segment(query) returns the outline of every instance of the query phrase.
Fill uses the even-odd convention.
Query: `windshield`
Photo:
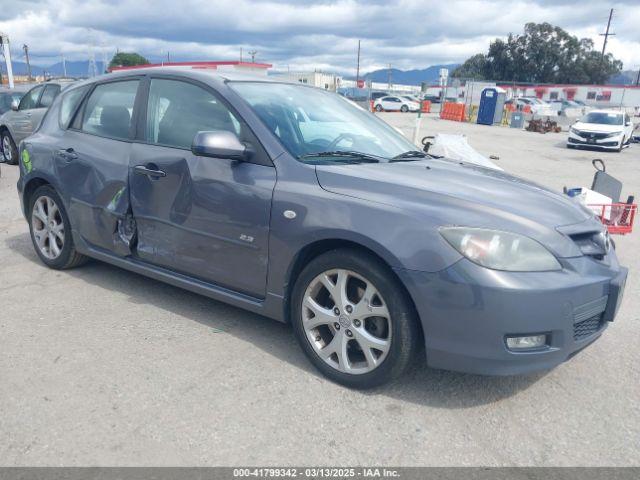
[[[623,121],[623,115],[619,113],[595,112],[590,112],[581,119],[583,123],[599,124],[610,125],[622,125]]]
[[[327,152],[350,152],[352,161],[357,160],[353,153],[359,153],[377,158],[381,161],[389,160],[408,151],[416,150],[416,147],[393,128],[348,100],[336,94],[315,88],[288,84],[257,82],[231,82],[230,86],[245,100],[264,123],[279,139],[284,147],[294,156],[304,162],[317,163],[319,159],[315,154],[323,154],[322,163],[345,162],[344,157],[326,155]]]

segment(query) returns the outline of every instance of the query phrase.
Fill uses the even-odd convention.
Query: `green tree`
[[[478,79],[490,79],[498,81],[512,81],[546,83],[604,83],[611,76],[620,72],[623,65],[610,54],[603,56],[594,49],[594,42],[589,39],[579,39],[560,28],[547,23],[526,23],[523,35],[510,34],[506,41],[498,38],[492,42],[486,55],[478,54],[471,57],[453,72],[453,77],[464,77]]]
[[[150,63],[146,58],[136,53],[117,52],[109,63],[109,68],[124,66],[128,66],[145,65]]]

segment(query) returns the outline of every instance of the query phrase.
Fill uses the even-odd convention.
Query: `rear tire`
[[[340,249],[327,252],[313,259],[299,275],[294,285],[291,297],[291,320],[297,339],[306,355],[315,367],[331,380],[351,388],[371,388],[400,377],[413,362],[421,346],[421,338],[417,315],[412,303],[396,277],[387,266],[371,255],[352,249]]]
[[[4,160],[7,164],[16,165],[18,162],[18,151],[14,141],[8,131],[3,131],[1,136],[1,140],[2,150]]]
[[[378,112],[382,112],[383,109],[381,105],[379,104],[375,106],[375,110]]]
[[[400,110],[401,110],[402,113],[407,113],[409,109],[408,108],[406,105],[402,105]]]
[[[71,225],[62,200],[55,190],[49,185],[43,185],[35,190],[28,200],[29,225],[32,242],[35,250],[42,262],[50,268],[59,270],[73,268],[85,263],[89,258],[79,253],[75,248],[71,232]]]

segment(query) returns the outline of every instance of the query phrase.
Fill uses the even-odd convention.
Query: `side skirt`
[[[284,297],[268,293],[266,299],[260,299],[209,283],[144,262],[132,257],[118,257],[106,252],[88,245],[84,241],[77,242],[78,235],[74,232],[73,236],[78,252],[90,257],[110,264],[166,283],[210,298],[219,301],[280,321],[285,323],[284,312]]]

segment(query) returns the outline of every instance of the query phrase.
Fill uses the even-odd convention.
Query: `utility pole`
[[[28,50],[29,49],[28,45],[24,44],[23,45],[23,49],[25,53],[26,60],[28,72],[28,80],[31,81],[32,79],[31,69],[30,64]]]
[[[240,63],[243,63],[243,47],[240,47]]]
[[[389,93],[391,91],[392,83],[392,77],[391,68],[391,64],[388,64],[388,89]]]
[[[361,42],[362,41],[358,40],[357,63],[356,82],[356,87],[358,87],[360,78],[359,79],[360,65],[360,56],[361,46]]]
[[[253,51],[249,51],[248,53],[251,57],[251,63],[255,63],[255,56],[256,56],[258,52],[254,50]]]
[[[639,67],[638,73],[635,84],[636,86],[640,86],[640,69]]]
[[[607,24],[606,31],[605,33],[601,33],[600,36],[604,36],[604,39],[602,51],[602,61],[604,61],[605,52],[608,39],[609,36],[613,36],[617,34],[613,33],[610,33],[610,27],[614,10],[615,9],[611,8]]]
[[[66,65],[66,61],[63,53],[62,58],[63,76],[63,77],[67,77]]]
[[[167,63],[170,63],[171,61],[170,57],[170,53],[171,52],[167,51]]]
[[[1,52],[4,57],[6,63],[8,82],[9,89],[14,89],[14,81],[12,69],[12,64],[10,51],[9,38],[8,36],[1,32],[0,33],[0,42]]]

